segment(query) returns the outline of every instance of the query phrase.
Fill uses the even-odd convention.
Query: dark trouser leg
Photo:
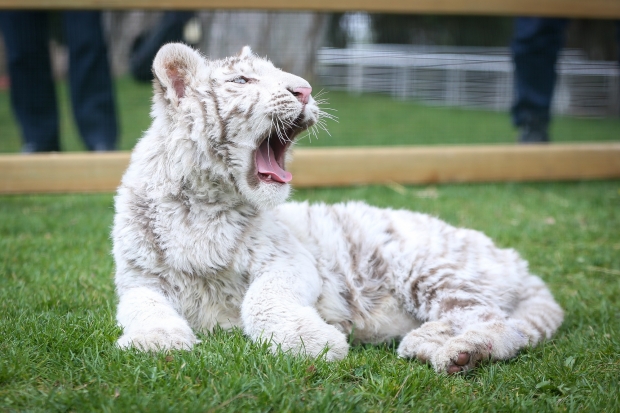
[[[10,83],[11,104],[21,128],[24,143],[23,152],[36,152],[59,151],[59,128],[57,106],[49,53],[48,17],[46,12],[32,12],[12,11],[0,13],[0,26],[3,32],[6,46]]]
[[[617,49],[618,55],[618,63],[620,66],[620,20],[617,20],[615,24],[616,26],[616,39],[617,43],[616,43],[618,50]],[[618,111],[617,116],[620,116],[620,109],[619,112]],[[618,94],[620,95],[620,90],[617,90]]]
[[[69,75],[73,112],[81,135],[88,150],[107,151],[116,149],[116,143],[118,130],[112,81],[107,53],[107,47],[103,34],[100,12],[84,11],[63,12],[63,25],[65,38],[69,51]]]
[[[620,65],[620,20],[617,20],[615,24],[616,24],[616,36],[618,51],[618,62]]]
[[[515,29],[513,41],[511,45],[515,67],[515,101],[512,108],[512,117],[514,124],[522,130],[520,138],[522,142],[548,141],[547,128],[550,118],[551,101],[556,80],[556,64],[558,55],[564,43],[564,34],[567,23],[567,19],[535,18],[516,18],[515,23]]]
[[[151,81],[153,77],[151,71],[152,63],[156,54],[160,47],[169,42],[177,42],[183,40],[183,30],[185,25],[193,16],[195,12],[179,11],[170,11],[164,13],[160,21],[147,33],[137,40],[131,53],[130,60],[130,72],[136,80],[145,81]]]

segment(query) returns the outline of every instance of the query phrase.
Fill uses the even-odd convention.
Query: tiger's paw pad
[[[458,355],[450,359],[448,363],[445,371],[450,375],[460,373],[465,373],[477,367],[483,360],[488,358],[488,354],[486,357],[484,354],[476,352],[475,353],[463,352],[459,352]]]
[[[447,370],[448,374],[453,374],[463,372],[470,362],[472,358],[469,353],[461,352],[457,357],[453,362],[453,363],[449,365]]]

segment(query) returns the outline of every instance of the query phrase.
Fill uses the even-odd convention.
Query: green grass
[[[120,333],[114,322],[115,302],[109,232],[113,216],[112,195],[0,196],[0,411],[197,411],[331,411],[389,412],[394,411],[619,411],[620,343],[620,181],[549,184],[448,185],[435,187],[366,187],[297,190],[294,199],[333,202],[358,198],[378,206],[414,209],[436,215],[456,225],[483,230],[502,246],[517,248],[530,262],[532,271],[543,276],[566,311],[566,321],[554,339],[546,344],[523,352],[512,361],[485,365],[467,377],[439,377],[427,366],[397,358],[391,346],[353,348],[347,359],[335,363],[270,354],[264,346],[252,343],[238,331],[215,331],[192,351],[152,355],[115,349],[114,343]],[[330,107],[337,109],[338,122],[329,122],[331,137],[323,133],[319,140],[303,140],[300,145],[332,146],[514,142],[515,134],[506,113],[431,107],[375,95],[356,96],[329,92]],[[119,78],[117,92],[121,125],[121,149],[130,149],[149,124],[150,86]],[[559,118],[554,121],[551,134],[556,141],[616,141],[620,135],[620,120]],[[20,136],[9,109],[8,93],[0,92],[0,152],[19,152]],[[65,86],[60,84],[63,149],[84,150],[68,110]]]
[[[330,202],[361,198],[375,205],[411,209],[437,215],[453,224],[484,230],[502,246],[517,248],[530,262],[532,271],[544,278],[566,311],[566,320],[555,338],[543,345],[525,351],[511,361],[485,365],[467,377],[437,376],[428,366],[396,358],[391,346],[355,347],[346,359],[336,363],[272,354],[263,346],[252,343],[238,331],[215,331],[192,351],[152,355],[115,349],[114,343],[120,332],[114,323],[115,304],[109,234],[113,215],[112,195],[1,196],[0,206],[0,411],[146,411],[150,412],[269,411],[348,412],[435,411],[571,411],[614,412],[620,410],[618,387],[620,374],[620,207],[620,181],[574,183],[455,185],[395,188],[381,186],[328,189],[297,190],[293,198]]]
[[[328,107],[336,110],[332,112],[338,117],[338,122],[331,121],[327,123],[331,136],[323,132],[318,139],[302,139],[300,145],[329,146],[390,145],[500,143],[516,142],[516,132],[511,124],[508,113],[445,107],[431,107],[408,101],[397,101],[382,95],[352,95],[340,92],[330,92],[322,96],[329,100]],[[121,78],[116,81],[117,100],[120,125],[120,149],[129,150],[150,124],[149,116],[151,92],[150,84],[135,82],[128,78]],[[581,119],[557,116],[552,124],[550,133],[554,141],[607,141],[620,139],[620,118],[600,119]],[[84,149],[71,116],[66,85],[62,81],[57,89],[61,115],[61,145],[63,150],[80,151]],[[0,125],[1,131],[0,152],[18,152],[21,146],[19,130],[14,121],[10,109],[8,91],[0,91]]]
[[[516,141],[517,132],[512,126],[508,113],[448,107],[431,107],[408,101],[396,101],[388,96],[367,94],[358,96],[337,92],[330,92],[325,95],[329,101],[328,107],[336,109],[334,113],[338,118],[338,122],[327,122],[331,136],[322,135],[319,140],[313,140],[311,145],[334,146],[385,145],[460,144],[483,144],[512,143]],[[564,142],[599,141],[620,140],[620,118],[600,119],[582,119],[566,117],[556,117],[551,125],[550,134],[553,141]]]

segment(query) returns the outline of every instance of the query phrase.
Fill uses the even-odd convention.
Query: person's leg
[[[115,102],[107,52],[107,47],[103,34],[100,12],[92,11],[72,11],[63,13],[63,25],[65,38],[69,51],[69,76],[73,111],[81,136],[89,150],[100,151],[107,151],[116,149],[118,131]]]
[[[548,142],[548,135],[547,130],[550,119],[550,109],[556,78],[556,64],[559,52],[563,46],[565,29],[568,21],[564,19],[522,17],[515,20],[515,29],[513,41],[511,45],[515,68],[515,99],[512,109],[512,118],[515,125],[521,129],[520,142]]]
[[[615,22],[616,28],[616,37],[618,52],[618,62],[620,65],[620,20],[618,20]]]
[[[3,33],[5,41],[10,82],[10,93],[12,107],[21,129],[24,145],[23,152],[36,152],[59,151],[59,125],[56,98],[52,74],[49,51],[49,38],[48,17],[46,12],[18,11],[5,11],[0,13],[0,27]]]
[[[616,26],[616,42],[617,40],[616,46],[617,44],[618,61],[619,67],[620,65],[620,20],[616,20],[615,24]],[[620,116],[620,109],[617,114],[617,116]],[[620,96],[620,86],[618,92]]]
[[[135,79],[141,81],[151,81],[153,77],[151,67],[155,56],[160,47],[169,42],[178,42],[183,40],[183,32],[185,24],[194,16],[194,12],[186,11],[169,11],[164,13],[160,21],[149,31],[140,36],[133,45],[130,58],[130,72]]]

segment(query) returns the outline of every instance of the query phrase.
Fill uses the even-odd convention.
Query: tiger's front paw
[[[344,334],[331,325],[328,325],[326,341],[317,340],[310,350],[309,352],[306,346],[306,351],[314,357],[319,355],[327,348],[325,355],[325,359],[328,361],[334,361],[343,359],[347,356],[349,349],[347,338]]]
[[[166,326],[168,327],[159,327],[148,329],[134,329],[127,331],[118,339],[117,344],[120,348],[127,348],[134,347],[143,351],[158,351],[170,349],[175,349],[190,350],[198,341],[190,328],[184,326],[178,327]]]
[[[349,346],[346,336],[336,328],[330,325],[321,322],[320,324],[307,323],[303,326],[299,326],[289,333],[279,334],[274,334],[271,339],[274,351],[278,349],[285,351],[291,351],[295,354],[317,357],[322,356],[328,361],[334,361],[343,359],[348,354]]]
[[[317,357],[323,355],[327,361],[334,361],[343,359],[348,354],[349,346],[346,336],[334,327],[326,324],[319,329],[304,329],[299,338],[300,342],[297,346],[300,353],[308,355],[312,357]]]

